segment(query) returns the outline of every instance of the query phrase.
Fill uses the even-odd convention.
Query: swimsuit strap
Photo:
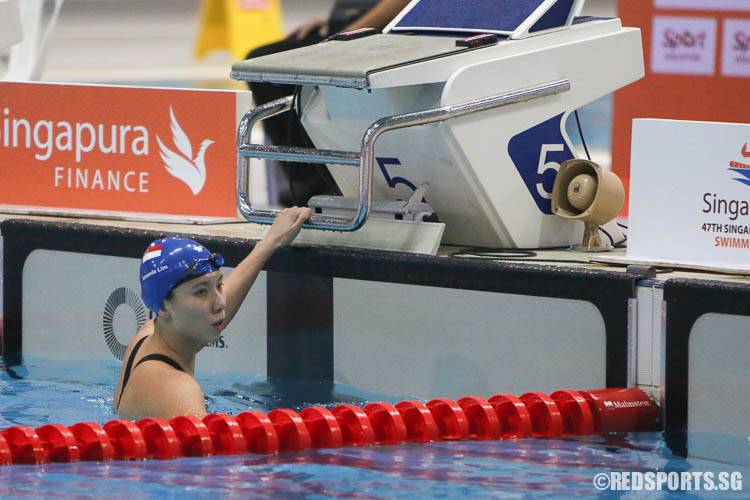
[[[185,372],[185,371],[178,362],[167,356],[162,354],[151,354],[144,356],[136,365],[135,369],[142,363],[152,360],[160,361],[170,365],[171,366],[180,371]]]
[[[144,336],[134,347],[128,360],[123,380],[120,397],[118,398],[117,407],[118,409],[126,385],[127,385],[131,372],[133,362],[136,355],[139,349],[148,336]]]
[[[129,379],[131,372],[135,370],[138,366],[144,362],[152,360],[161,361],[169,365],[182,372],[186,372],[179,363],[165,355],[161,354],[149,354],[140,359],[134,368],[132,365],[135,357],[139,349],[148,336],[145,336],[136,344],[132,351],[127,364],[120,396],[118,399],[117,408],[118,408],[127,383]]]

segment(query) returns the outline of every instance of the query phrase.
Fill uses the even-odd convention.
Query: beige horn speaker
[[[562,163],[554,182],[552,197],[552,213],[562,217],[584,221],[585,229],[582,244],[574,248],[579,250],[592,251],[609,250],[611,246],[602,242],[599,227],[613,219],[618,215],[624,205],[625,193],[622,182],[616,174],[605,170],[592,161],[581,159],[571,159]]]

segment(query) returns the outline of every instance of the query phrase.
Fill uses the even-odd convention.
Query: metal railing
[[[362,140],[360,152],[338,151],[296,147],[256,145],[250,143],[251,131],[257,122],[290,110],[294,101],[293,96],[280,99],[253,109],[244,115],[239,125],[237,139],[237,174],[236,197],[238,210],[248,221],[265,224],[272,224],[279,211],[254,209],[248,192],[250,159],[259,158],[296,162],[351,165],[360,165],[358,210],[352,218],[316,214],[302,227],[341,231],[353,231],[360,228],[366,221],[372,204],[372,178],[375,142],[383,133],[393,130],[438,122],[473,113],[559,94],[570,90],[570,80],[557,80],[493,96],[449,106],[385,117],[374,122],[366,131]]]

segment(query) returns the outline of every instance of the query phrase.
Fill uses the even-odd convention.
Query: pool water
[[[700,435],[713,443],[711,456],[687,459],[673,455],[658,433],[640,433],[620,436],[594,436],[559,439],[511,439],[499,441],[468,441],[390,446],[349,447],[267,455],[219,456],[170,460],[88,462],[34,466],[16,465],[0,467],[0,498],[130,498],[250,498],[259,497],[300,498],[556,498],[612,496],[630,498],[748,498],[744,491],[723,491],[599,492],[592,483],[598,473],[613,471],[651,472],[662,471],[740,472],[750,482],[750,460],[745,437]],[[73,424],[85,420],[102,424],[119,417],[111,410],[112,394],[119,370],[119,361],[58,362],[29,357],[24,366],[0,374],[0,429],[15,425],[35,427],[49,423]],[[397,397],[368,393],[344,385],[269,383],[262,378],[227,374],[198,373],[198,378],[206,394],[208,411],[235,414],[249,410],[269,411],[276,408],[298,409],[314,404],[330,407],[344,403],[363,405],[373,401],[396,402],[410,397],[403,395]]]
[[[69,362],[60,362],[36,356],[24,356],[24,365],[0,371],[0,430],[15,425],[25,425],[33,428],[50,423],[59,423],[67,426],[83,421],[91,421],[101,424],[120,418],[112,408],[114,389],[120,373],[121,363],[116,360],[96,360]],[[196,377],[204,392],[208,413],[223,413],[234,415],[244,411],[261,411],[265,413],[278,408],[290,408],[297,411],[309,406],[318,405],[330,408],[342,404],[364,405],[375,400],[393,403],[412,398],[407,395],[390,395],[371,393],[340,384],[330,384],[315,382],[268,381],[265,377],[247,374],[202,372],[198,370]]]

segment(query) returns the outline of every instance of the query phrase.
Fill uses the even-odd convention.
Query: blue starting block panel
[[[384,31],[389,32],[441,32],[464,33],[491,33],[522,38],[569,26],[584,0],[413,0],[394,20]]]

